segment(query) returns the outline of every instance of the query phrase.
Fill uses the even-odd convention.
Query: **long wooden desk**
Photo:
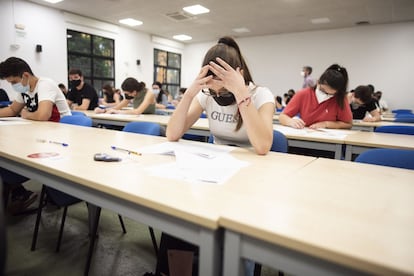
[[[367,131],[371,132],[375,130],[376,127],[390,125],[407,125],[411,126],[414,124],[410,123],[401,123],[393,121],[396,119],[392,118],[385,118],[381,121],[377,122],[364,122],[361,120],[354,120],[353,123],[352,130],[358,130]],[[279,115],[274,113],[273,118],[273,123],[276,124],[280,124],[279,119]]]
[[[84,113],[93,120],[94,124],[104,124],[120,126],[125,126],[128,122],[140,121],[151,122],[160,124],[162,126],[167,126],[169,120],[171,116],[169,115],[163,115],[147,114],[137,115],[115,114],[97,114],[92,111],[85,111]],[[210,133],[209,130],[208,120],[204,118],[200,118],[189,130],[187,133],[191,134],[200,135],[208,137]]]
[[[223,275],[243,275],[242,258],[247,258],[294,275],[356,275],[362,273],[378,275],[414,275],[414,236],[412,232],[414,225],[414,171],[394,168],[363,164],[319,158],[288,177],[274,181],[273,185],[259,191],[252,197],[245,193],[230,191],[228,208],[222,212],[219,223],[225,230],[224,266]]]
[[[158,176],[150,175],[146,168],[155,165],[174,161],[174,157],[165,155],[147,154],[120,162],[110,163],[93,161],[93,154],[99,152],[111,152],[110,146],[114,145],[134,150],[140,147],[165,142],[165,138],[149,136],[97,128],[90,128],[47,122],[30,122],[29,124],[0,126],[0,166],[16,172],[77,197],[154,227],[197,245],[200,247],[199,275],[221,275],[221,258],[222,232],[219,228],[218,222],[221,210],[228,204],[228,197],[222,189],[237,189],[242,185],[245,191],[253,195],[263,185],[270,186],[279,179],[295,173],[303,167],[315,160],[313,157],[301,156],[278,153],[270,153],[265,156],[258,156],[249,149],[236,148],[231,154],[241,160],[249,162],[249,166],[241,170],[223,185],[210,184],[202,185],[164,178],[162,173]],[[57,157],[41,159],[29,158],[30,154],[47,152],[57,153]],[[39,143],[36,139],[43,139],[68,143],[68,147],[47,143]],[[179,143],[197,144],[197,142],[183,141]]]
[[[296,129],[280,125],[274,124],[273,129],[281,132],[285,135],[288,140],[289,147],[290,146],[302,148],[323,150],[330,151],[335,153],[335,159],[341,159],[342,155],[342,147],[345,143],[345,137],[350,134],[356,133],[356,131],[348,130],[328,130],[324,131],[322,130],[300,129]]]
[[[411,135],[394,134],[386,133],[364,132],[360,131],[349,135],[345,139],[346,149],[345,156],[345,160],[351,160],[353,154],[359,154],[369,149],[374,148],[387,148],[406,149],[410,149],[414,150],[414,137]]]
[[[148,166],[173,161],[174,157],[170,156],[146,154],[124,162],[95,162],[92,155],[99,152],[113,153],[110,146],[115,145],[131,149],[160,142],[165,142],[165,138],[135,134],[97,128],[90,128],[47,122],[33,122],[25,125],[0,126],[0,166],[21,174],[79,198],[149,225],[200,246],[200,275],[216,276],[220,274],[221,264],[220,242],[218,228],[218,221],[221,202],[210,195],[217,188],[212,185],[192,185],[188,183],[151,176],[144,168]],[[52,152],[60,155],[54,158],[37,159],[28,157],[28,154]],[[35,139],[43,139],[68,143],[68,147],[47,143],[38,143]]]

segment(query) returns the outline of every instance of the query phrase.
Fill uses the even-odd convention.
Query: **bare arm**
[[[370,112],[371,117],[366,116],[363,120],[363,121],[368,122],[372,122],[381,121],[381,115],[378,109],[375,109]]]
[[[23,108],[24,108],[24,104],[23,103],[19,103],[15,101],[13,101],[11,105],[0,109],[0,117],[11,117],[18,116]]]
[[[38,109],[34,112],[30,112],[25,109],[22,110],[21,113],[22,118],[39,121],[48,121],[50,118],[52,114],[53,107],[54,103],[48,100],[44,100],[44,101],[39,102]]]
[[[208,88],[207,82],[212,79],[212,76],[205,77],[208,71],[209,66],[204,66],[195,80],[192,84],[186,91],[184,95],[176,109],[169,120],[168,125],[166,132],[167,139],[170,141],[175,141],[179,140],[182,136],[196,121],[200,116],[203,110],[201,106],[196,99],[194,99],[198,92],[203,88]]]

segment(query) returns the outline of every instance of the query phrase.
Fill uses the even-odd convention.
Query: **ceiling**
[[[183,34],[190,35],[193,39],[183,43],[193,43],[217,40],[220,36],[229,35],[235,37],[247,37],[317,30],[342,28],[355,26],[359,22],[369,22],[369,24],[378,24],[414,21],[414,0],[68,0],[55,4],[49,4],[41,0],[28,0],[36,3],[84,16],[119,25],[118,20],[130,17],[142,21],[143,25],[131,28],[140,31],[165,38],[172,39],[172,35]],[[210,13],[199,15],[192,18],[188,18],[182,14],[182,8],[193,4],[201,4],[209,9]],[[312,24],[311,19],[326,17],[330,19],[330,23],[320,24]],[[235,28],[247,28],[251,32],[243,33],[237,33],[232,30]],[[175,20],[166,14],[178,13],[184,20]]]

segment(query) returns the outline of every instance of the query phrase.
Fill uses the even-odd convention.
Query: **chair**
[[[142,134],[157,136],[161,136],[161,128],[159,124],[150,122],[131,122],[127,124],[126,124],[122,131],[128,132]],[[158,256],[158,247],[153,228],[148,226],[153,246],[156,256]]]
[[[146,122],[130,122],[124,126],[123,131],[127,132],[143,134],[151,135],[156,136],[160,136],[161,134],[161,129],[160,125],[156,123]]]
[[[80,115],[81,116],[85,116],[87,115],[83,112],[79,111],[71,111],[72,115],[72,116],[76,116]]]
[[[392,149],[370,149],[360,154],[355,160],[355,162],[380,165],[414,170],[414,150]]]
[[[56,247],[56,252],[59,252],[67,213],[68,206],[81,202],[82,200],[50,187],[43,185],[40,197],[34,231],[32,239],[31,251],[35,251],[36,247],[37,239],[41,216],[43,207],[47,205],[47,201],[51,200],[56,206],[64,208]],[[90,244],[88,252],[87,261],[84,274],[88,275],[96,238],[96,235],[101,209],[100,207],[96,207],[96,212],[93,218],[93,228],[90,234]],[[77,115],[73,116],[63,116],[60,121],[61,123],[92,127],[92,119],[86,116]],[[126,232],[125,226],[122,218],[119,214],[118,216],[124,235]]]
[[[405,114],[411,114],[413,113],[411,109],[394,109],[396,110],[392,110],[392,113],[400,114],[404,113]]]
[[[4,217],[3,202],[3,198],[4,197],[0,196],[0,275],[4,275],[6,260],[7,245],[6,242],[6,226]],[[0,195],[2,195],[2,188],[3,186],[1,176],[0,177]]]
[[[270,151],[277,152],[287,153],[288,151],[288,141],[284,134],[276,130],[273,130],[273,140],[272,145]],[[211,133],[208,138],[208,143],[214,143],[214,137]]]
[[[284,134],[276,130],[273,130],[273,140],[272,145],[270,150],[274,152],[278,152],[287,153],[288,151],[288,141]]]
[[[414,126],[396,125],[390,125],[386,126],[382,126],[375,128],[374,132],[386,133],[403,134],[410,135],[414,135]]]
[[[76,125],[88,127],[91,127],[93,122],[92,123],[92,119],[86,116],[74,115],[70,116],[67,116],[61,117],[60,122],[62,123]]]
[[[414,114],[402,113],[397,113],[394,119],[395,122],[412,123],[414,123]]]

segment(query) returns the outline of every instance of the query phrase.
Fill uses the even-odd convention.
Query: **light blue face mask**
[[[28,83],[26,86],[23,86],[21,82],[14,84],[12,84],[13,89],[18,92],[23,94],[28,92],[30,89],[30,87]]]

